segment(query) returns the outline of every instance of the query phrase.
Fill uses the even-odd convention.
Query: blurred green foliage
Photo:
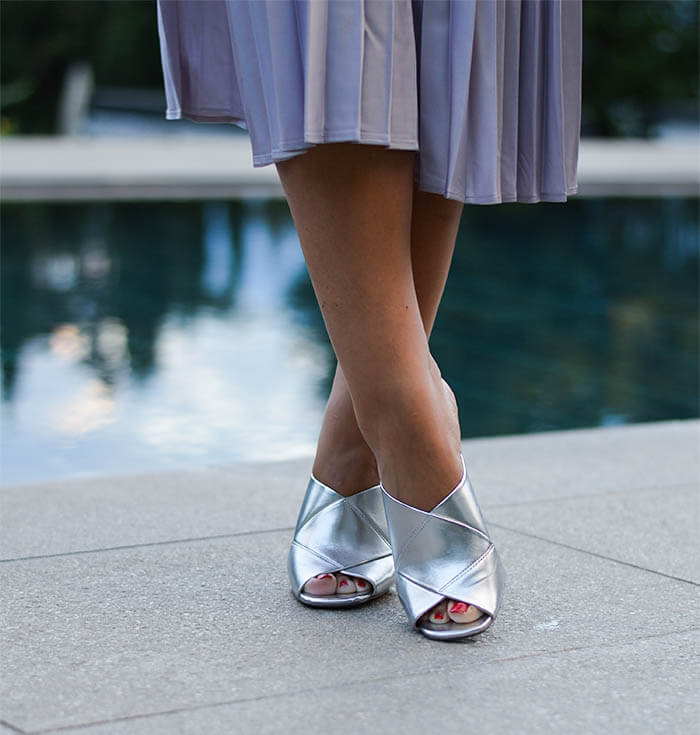
[[[86,60],[92,65],[96,85],[163,89],[155,0],[4,0],[0,5],[1,42],[0,51],[0,131],[4,133],[45,134],[55,132],[57,103],[66,70],[73,61]],[[660,119],[678,112],[698,119],[698,5],[697,0],[584,0],[583,102],[582,129],[583,135],[608,136],[651,136]]]
[[[694,0],[583,0],[583,134],[605,137],[616,136],[653,136],[655,126],[664,116],[684,115],[698,123],[698,11],[700,4]]]
[[[155,0],[3,0],[0,4],[0,106],[3,132],[30,134],[49,134],[55,132],[58,101],[66,69],[74,61],[88,61],[92,67],[96,86],[103,85],[158,89],[163,87],[158,37]]]

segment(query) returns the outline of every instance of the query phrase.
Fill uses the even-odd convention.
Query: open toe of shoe
[[[408,505],[395,498],[382,488],[386,515],[392,548],[398,553],[395,559],[395,579],[398,596],[413,626],[429,638],[444,640],[463,638],[481,633],[490,626],[499,611],[505,579],[501,561],[488,531],[466,471],[463,458],[463,477],[455,489],[431,511],[425,511]],[[482,617],[468,623],[424,621],[424,614],[446,599],[461,601],[482,611]]]
[[[393,578],[394,567],[384,512],[381,489],[378,485],[346,498],[317,480],[312,474],[300,511],[288,556],[288,571],[292,593],[302,603],[316,607],[350,607],[362,604],[388,592]],[[357,588],[348,594],[318,595],[305,592],[303,588],[308,580],[322,573],[344,574],[367,583],[363,589]]]

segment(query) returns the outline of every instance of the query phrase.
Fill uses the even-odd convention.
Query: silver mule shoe
[[[312,474],[302,503],[288,556],[288,572],[293,594],[300,602],[315,607],[352,607],[363,604],[386,593],[393,582],[394,566],[385,518],[380,484],[346,498],[319,481]],[[366,580],[371,587],[367,591],[341,595],[315,596],[303,591],[304,583],[322,573],[343,573]]]
[[[398,596],[411,622],[424,635],[432,639],[449,640],[476,635],[489,627],[498,614],[505,580],[505,574],[498,554],[490,537],[461,455],[463,476],[456,488],[434,508],[428,512],[410,506],[394,498],[382,487],[383,497],[395,566],[395,579]],[[482,610],[482,616],[471,623],[449,622],[442,624],[421,620],[425,613],[446,598],[457,600]]]

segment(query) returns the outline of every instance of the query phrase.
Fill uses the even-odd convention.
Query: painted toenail
[[[343,580],[340,582],[340,586],[347,586],[348,584],[347,580]]]
[[[323,580],[324,579],[328,579],[332,578],[332,575],[327,573],[317,577],[317,579]]]
[[[366,582],[362,581],[363,580],[358,580],[356,583],[358,587],[362,588],[366,587]]]
[[[434,616],[435,618],[440,620],[444,617],[442,613],[436,613]]]
[[[455,603],[450,607],[449,612],[454,613],[465,613],[469,610],[469,605],[462,602],[457,602],[459,603]]]

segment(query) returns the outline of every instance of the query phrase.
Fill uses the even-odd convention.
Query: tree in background
[[[694,0],[585,0],[583,6],[583,134],[602,137],[621,136],[653,137],[656,125],[664,118],[682,117],[698,124],[698,2]]]
[[[58,100],[65,73],[71,62],[86,61],[92,66],[96,86],[162,89],[155,0],[6,0],[0,4],[0,131],[5,133],[48,134],[55,132]],[[666,117],[683,116],[698,123],[698,2],[694,0],[584,0],[583,97],[582,134],[597,136],[654,136],[656,125]]]
[[[103,85],[159,89],[163,85],[158,42],[155,0],[4,0],[0,5],[0,114],[2,118],[2,131],[23,134],[50,134],[55,132],[58,101],[66,71],[75,61],[87,61],[92,67],[96,86]]]

